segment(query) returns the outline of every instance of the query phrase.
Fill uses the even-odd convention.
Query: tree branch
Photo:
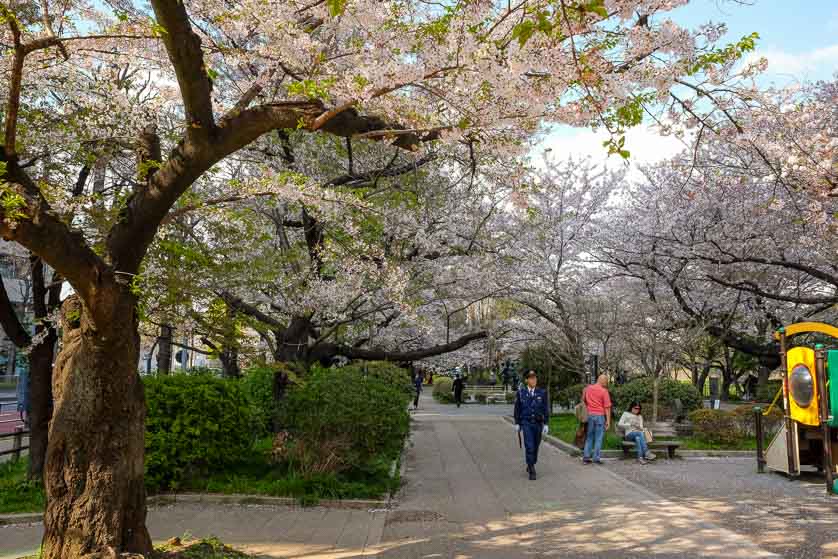
[[[152,0],[151,4],[159,23],[166,30],[161,35],[176,74],[186,113],[187,127],[187,136],[198,132],[205,136],[211,134],[215,128],[211,96],[212,85],[204,63],[200,37],[193,31],[186,9],[185,2],[169,0]]]
[[[398,361],[414,361],[459,350],[474,341],[484,339],[488,336],[488,332],[482,331],[463,336],[451,342],[421,349],[401,352],[375,348],[368,349],[332,344],[321,344],[315,352],[319,355],[342,355],[348,358],[354,359]]]

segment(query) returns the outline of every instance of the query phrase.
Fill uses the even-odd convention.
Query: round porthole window
[[[789,378],[789,382],[791,395],[798,406],[802,408],[808,408],[812,402],[814,395],[814,384],[812,375],[808,367],[800,363],[794,367]]]

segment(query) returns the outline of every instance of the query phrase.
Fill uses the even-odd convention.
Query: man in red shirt
[[[609,393],[607,389],[608,381],[607,375],[600,375],[596,383],[586,387],[583,393],[583,400],[588,410],[587,433],[583,456],[583,462],[587,464],[592,463],[592,456],[594,463],[601,464],[601,450],[605,432],[610,429],[611,419],[611,409],[612,405]]]

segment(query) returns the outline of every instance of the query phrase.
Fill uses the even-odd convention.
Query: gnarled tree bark
[[[144,446],[145,401],[142,384],[138,374],[139,342],[134,298],[126,287],[100,296],[99,305],[107,305],[113,320],[106,323],[94,322],[87,307],[75,296],[68,298],[62,308],[62,347],[55,364],[53,390],[55,402],[49,437],[45,481],[47,500],[42,558],[49,559],[75,558],[110,549],[119,552],[147,553],[151,551],[151,540],[145,525]]]

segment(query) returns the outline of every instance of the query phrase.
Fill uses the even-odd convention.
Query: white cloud
[[[792,53],[770,48],[757,51],[747,57],[746,62],[752,62],[764,57],[768,60],[768,77],[775,76],[791,76],[799,80],[806,80],[829,79],[838,67],[838,44],[835,44],[801,53]]]
[[[595,132],[589,129],[579,129],[568,127],[558,127],[550,133],[546,134],[533,150],[533,156],[537,162],[542,151],[549,149],[550,158],[559,160],[572,156],[577,158],[587,157],[612,167],[629,165],[632,170],[631,175],[636,175],[638,166],[661,161],[674,156],[686,146],[674,136],[661,136],[655,127],[646,124],[629,130],[626,134],[625,148],[632,154],[627,162],[617,155],[608,155],[607,148],[602,145],[610,136],[603,130]]]

